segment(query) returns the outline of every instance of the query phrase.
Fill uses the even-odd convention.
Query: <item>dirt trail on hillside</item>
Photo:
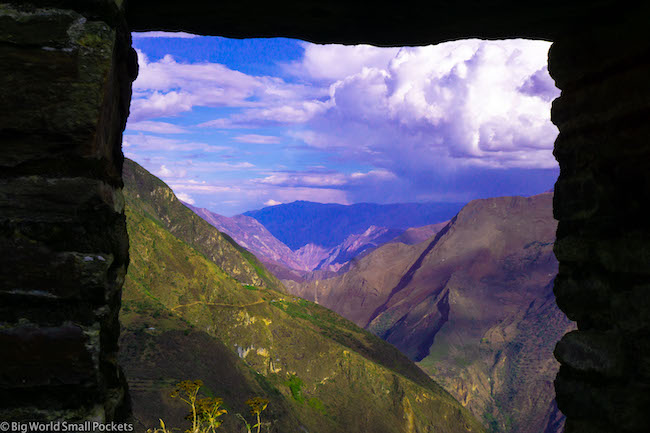
[[[187,304],[178,305],[172,308],[171,307],[171,311],[175,311],[179,308],[185,307],[189,307],[194,305],[201,304],[208,306],[232,307],[235,308],[243,308],[251,306],[258,305],[265,302],[263,299],[260,299],[251,303],[238,305],[234,304],[216,303],[210,303],[203,301],[198,301]]]

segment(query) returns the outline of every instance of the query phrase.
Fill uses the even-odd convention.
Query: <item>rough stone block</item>
[[[0,157],[0,166],[7,175],[43,174],[48,172],[51,177],[77,175],[105,179],[116,187],[121,185],[120,175],[122,162],[121,136],[128,114],[128,102],[130,98],[130,83],[136,73],[134,52],[130,48],[130,37],[124,25],[115,28],[101,20],[92,20],[77,12],[66,10],[3,5],[0,11],[0,22],[10,30],[0,33],[0,67],[0,137],[5,152]]]
[[[595,327],[602,327],[606,329],[612,325],[611,310],[612,289],[607,278],[602,277],[598,272],[590,272],[590,269],[579,269],[574,270],[561,264],[559,272],[554,281],[554,292],[557,304],[571,320],[579,322],[583,330]]]
[[[45,300],[58,299],[71,299],[82,300],[94,304],[104,304],[115,285],[115,275],[110,274],[114,259],[113,255],[109,253],[96,253],[60,252],[52,251],[43,245],[23,242],[19,245],[13,241],[14,250],[13,254],[0,257],[0,290],[7,295],[26,297]],[[18,271],[25,268],[25,263],[31,263],[28,272]],[[4,248],[8,244],[0,239],[0,246]]]
[[[0,97],[3,101],[0,111],[0,129],[11,129],[25,131],[46,131],[60,133],[84,132],[89,135],[93,133],[98,119],[111,69],[116,37],[116,31],[102,21],[89,21],[78,13],[53,9],[39,9],[28,12],[8,9],[5,5],[0,13],[6,24],[13,23],[10,27],[25,27],[25,32],[13,35],[11,44],[3,45],[2,52],[3,61],[0,65]],[[38,31],[49,26],[55,27],[54,36],[50,36],[48,31]],[[34,40],[43,34],[43,41]],[[63,33],[64,24],[69,25]]]
[[[55,223],[64,222],[71,222],[82,223],[85,211],[92,209],[95,213],[103,211],[121,214],[124,209],[124,200],[121,191],[99,180],[84,178],[45,178],[37,176],[15,178],[0,179],[0,221],[12,220]]]
[[[650,91],[650,83],[644,79],[650,72],[650,67],[640,58],[629,64],[624,65],[613,71],[601,80],[594,82],[587,82],[582,86],[562,93],[561,97],[554,101],[551,112],[551,119],[564,134],[580,133],[591,128],[602,129],[635,115],[638,112],[646,113],[650,107],[650,101],[645,97]]]
[[[561,175],[556,182],[554,190],[554,206],[553,208],[554,216],[557,220],[576,219],[583,219],[593,215],[598,211],[600,203],[599,196],[599,184],[591,173],[585,173],[580,176],[569,176]]]
[[[18,45],[36,45],[54,48],[62,48],[66,46],[69,39],[68,30],[75,21],[80,18],[79,14],[71,10],[55,9],[44,11],[29,11],[6,5],[0,5],[0,42]]]
[[[78,222],[63,223],[29,222],[12,221],[8,222],[0,221],[0,235],[11,244],[16,239],[22,241],[45,245],[49,250],[60,252],[72,251],[93,254],[110,252],[113,256],[115,266],[126,265],[128,258],[128,240],[126,236],[126,222],[124,214],[108,213],[96,213],[96,220],[90,219],[86,220],[83,225]],[[28,271],[33,264],[24,263],[18,271]],[[44,266],[50,261],[37,264]]]
[[[568,418],[565,425],[564,433],[614,433],[618,431],[614,426],[599,419],[597,420],[577,420],[572,418]]]
[[[12,327],[3,326],[0,330],[0,345],[4,349],[0,359],[0,387],[17,387],[21,388],[92,383],[97,380],[96,360],[99,355],[99,346],[96,338],[89,336],[81,327],[73,325],[65,325],[58,327],[36,327],[32,325],[25,325]]]
[[[639,8],[633,12],[617,18],[608,20],[605,25],[592,25],[580,33],[574,33],[568,37],[556,39],[549,52],[549,71],[557,86],[563,90],[579,87],[581,83],[590,82],[598,82],[610,75],[614,75],[624,65],[635,59],[642,58],[646,55],[648,47],[648,28],[645,23],[647,15],[650,11],[650,4],[639,4]],[[609,12],[614,12],[615,7],[609,6]]]
[[[608,382],[601,382],[587,376],[579,376],[563,365],[555,381],[556,399],[567,419],[583,425],[617,426],[614,432],[645,432],[650,422],[650,414],[647,409],[650,405],[650,387],[646,384],[640,382],[619,380]]]
[[[26,11],[32,11],[38,8],[42,8],[64,10],[73,10],[84,15],[86,18],[99,18],[112,25],[118,22],[121,18],[123,11],[125,0],[3,0],[7,3],[10,4],[15,8]]]
[[[589,374],[597,374],[609,377],[623,377],[626,368],[622,341],[619,335],[612,333],[606,333],[591,331],[572,331],[564,336],[557,344],[553,355],[563,364],[570,367],[574,370]]]
[[[619,293],[614,293],[611,298],[611,312],[612,320],[620,330],[631,335],[647,334],[650,329],[650,281],[631,283],[626,290]],[[650,356],[650,347],[647,347],[647,337],[634,338],[635,343],[644,348],[644,352]]]
[[[560,236],[560,229],[558,229],[558,237],[555,243],[554,250],[556,257],[561,261],[584,263],[589,263],[602,266],[606,271],[618,273],[635,273],[649,275],[650,271],[650,237],[647,232],[638,230],[631,230],[624,235],[613,237],[604,237],[599,238],[584,236],[579,234]]]

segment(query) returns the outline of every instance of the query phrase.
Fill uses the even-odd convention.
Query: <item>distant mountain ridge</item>
[[[412,203],[384,204],[362,203],[349,205],[316,203],[305,201],[296,201],[291,203],[272,206],[258,210],[246,212],[242,215],[253,217],[267,228],[270,233],[294,251],[309,244],[327,248],[331,248],[341,244],[351,235],[363,233],[371,226],[405,230],[412,227],[418,227],[442,222],[450,219],[461,209],[464,203]]]
[[[238,215],[231,217],[227,217],[215,213],[205,208],[199,208],[186,203],[187,206],[209,223],[222,232],[227,233],[240,245],[257,255],[260,260],[267,262],[279,263],[291,269],[302,270],[306,271],[311,270],[306,267],[304,263],[296,258],[294,252],[270,233],[263,225],[253,218],[245,215]]]
[[[252,217],[244,215],[229,217],[217,214],[205,208],[200,208],[184,203],[188,207],[221,232],[227,233],[239,244],[254,254],[277,275],[287,279],[300,280],[312,277],[312,271],[339,272],[351,259],[368,252],[388,242],[397,240],[409,244],[422,241],[445,225],[440,223],[417,228],[399,229],[376,226],[372,224],[361,231],[349,234],[342,242],[332,247],[309,243],[294,251],[270,233],[265,226]],[[336,221],[330,222],[334,225],[339,225]],[[338,216],[346,219],[346,215]],[[411,209],[409,204],[405,209]],[[346,232],[351,230],[346,227]]]

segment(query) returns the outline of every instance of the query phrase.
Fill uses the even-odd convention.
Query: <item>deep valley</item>
[[[260,395],[271,401],[267,415],[275,431],[361,432],[487,431],[497,433],[561,433],[564,420],[554,401],[553,380],[559,367],[552,354],[556,340],[575,327],[556,306],[552,286],[558,266],[552,251],[556,223],[552,216],[552,192],[530,197],[506,197],[471,201],[450,219],[422,226],[394,228],[380,227],[371,217],[362,231],[332,235],[336,222],[328,227],[335,246],[307,244],[293,250],[252,216],[226,217],[182,203],[164,183],[133,162],[127,160],[124,173],[131,258],[123,295],[121,352],[132,395],[137,420],[143,428],[154,427],[161,416],[174,425],[181,425],[186,410],[167,395],[177,381],[201,378],[206,393],[223,398],[229,413],[246,413],[245,400]],[[241,424],[235,417],[227,417],[223,431],[239,431]],[[307,220],[311,210],[293,220]]]
[[[271,400],[265,416],[271,431],[348,432],[482,432],[484,427],[465,408],[394,347],[328,309],[284,292],[281,284],[255,257],[194,214],[179,201],[165,184],[131,161],[126,161],[124,173],[131,261],[124,287],[121,318],[122,326],[120,360],[130,385],[135,418],[140,429],[156,427],[161,417],[168,426],[182,428],[187,408],[169,395],[175,384],[183,380],[202,379],[207,396],[221,397],[229,414],[221,428],[224,432],[238,432],[243,426],[235,414],[248,414],[244,402],[251,397],[259,396]]]

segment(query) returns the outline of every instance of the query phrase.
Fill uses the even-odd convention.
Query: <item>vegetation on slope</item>
[[[259,284],[243,284],[209,258],[210,252],[197,251],[190,243],[174,236],[170,227],[177,233],[192,232],[183,226],[195,220],[161,217],[160,207],[142,199],[152,197],[145,189],[138,189],[126,184],[127,217],[131,248],[131,262],[124,286],[120,359],[130,384],[135,415],[142,427],[156,427],[160,417],[169,425],[180,426],[187,409],[168,396],[174,384],[186,379],[202,379],[211,396],[223,398],[226,411],[246,413],[245,400],[257,395],[270,400],[267,418],[273,423],[273,431],[346,432],[481,432],[483,427],[466,410],[393,347],[326,309]],[[222,431],[238,432],[242,425],[225,417]],[[166,194],[160,185],[153,185],[159,195]],[[235,258],[226,258],[226,263],[235,263]],[[261,265],[257,275],[266,271]],[[241,250],[232,250],[241,257]]]
[[[255,256],[240,246],[229,236],[220,232],[180,202],[169,187],[162,181],[148,172],[134,161],[125,159],[123,171],[123,176],[125,184],[124,194],[127,205],[145,215],[165,228],[176,237],[190,245],[230,275],[243,283],[276,289],[280,289],[282,285],[272,274],[268,272]]]

